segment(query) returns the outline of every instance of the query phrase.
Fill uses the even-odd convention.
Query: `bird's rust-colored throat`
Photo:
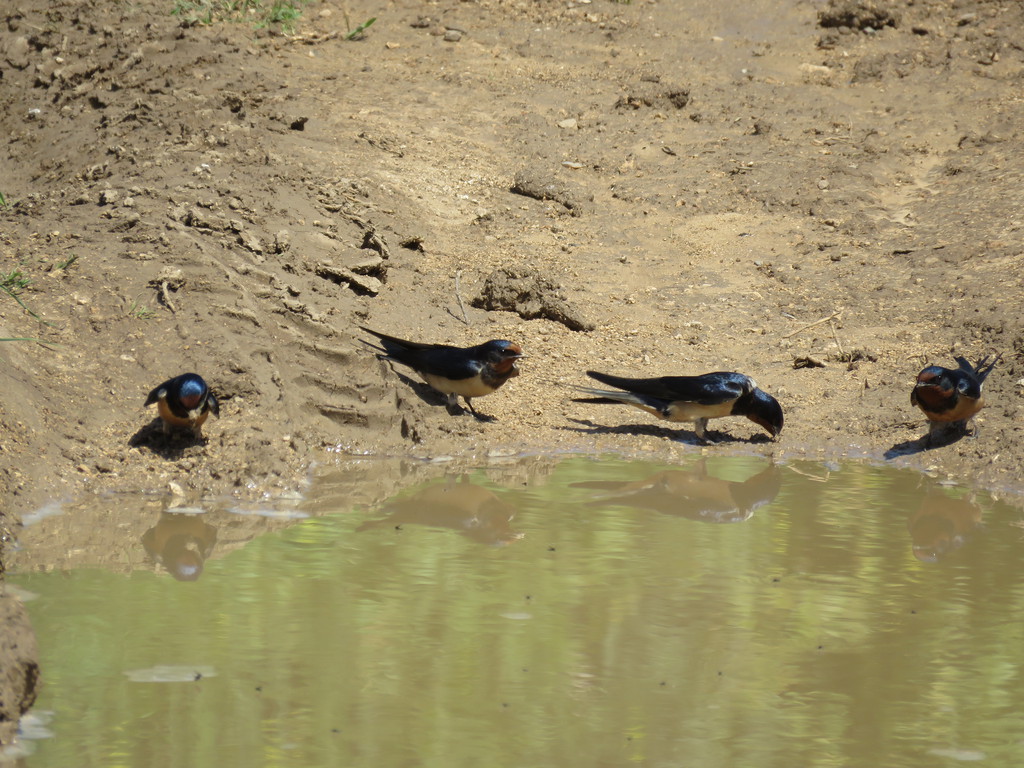
[[[512,344],[507,348],[505,357],[493,366],[495,371],[502,375],[508,375],[515,376],[520,374],[516,362],[526,356],[519,345]]]

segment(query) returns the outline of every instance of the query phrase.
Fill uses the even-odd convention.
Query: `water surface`
[[[504,766],[939,766],[974,760],[1003,766],[1024,764],[1024,590],[1020,512],[1004,503],[909,472],[852,464],[834,468],[807,462],[777,467],[759,458],[714,458],[680,466],[595,458],[533,459],[476,467],[453,467],[378,504],[353,504],[352,468],[318,479],[302,509],[310,517],[220,552],[216,517],[149,512],[145,532],[164,522],[185,537],[177,550],[200,562],[199,575],[183,579],[174,556],[163,556],[153,533],[128,560],[148,567],[13,573],[9,581],[38,596],[28,604],[41,646],[44,683],[37,706],[53,736],[35,741],[28,766]]]

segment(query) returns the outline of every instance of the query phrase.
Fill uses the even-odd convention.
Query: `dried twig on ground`
[[[783,336],[782,338],[786,339],[811,328],[834,319],[838,319],[843,314],[840,310],[831,315],[813,322],[795,330]]]

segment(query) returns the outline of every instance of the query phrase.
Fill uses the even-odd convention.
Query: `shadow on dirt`
[[[949,446],[958,442],[969,434],[965,431],[954,431],[934,437],[930,434],[926,434],[916,439],[895,444],[884,453],[884,459],[889,460],[904,456],[912,455],[920,452]]]
[[[751,443],[761,443],[770,442],[768,435],[756,434],[747,439],[735,437],[725,432],[714,430],[707,430],[708,441],[701,441],[692,430],[681,429],[675,430],[653,425],[625,425],[611,426],[599,425],[587,420],[569,418],[568,420],[581,426],[577,427],[559,427],[563,430],[592,435],[643,435],[668,439],[680,443],[702,447],[709,444],[742,442]]]
[[[205,446],[209,439],[205,437],[197,438],[190,432],[186,430],[176,430],[166,434],[163,430],[162,423],[159,418],[155,418],[149,423],[140,428],[127,442],[131,447],[147,447],[155,454],[168,461],[175,461],[183,458],[186,449],[197,445]]]

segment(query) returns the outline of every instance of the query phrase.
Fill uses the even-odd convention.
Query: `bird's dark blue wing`
[[[147,406],[154,404],[159,400],[161,390],[167,390],[169,391],[174,382],[174,379],[169,379],[159,385],[151,391],[148,395],[144,405]]]
[[[439,345],[437,345],[410,341],[378,332],[363,326],[359,326],[361,330],[371,334],[379,339],[383,342],[383,348],[387,353],[392,354],[395,352],[430,349]]]
[[[960,370],[972,377],[975,377],[977,372],[974,366],[973,367],[966,358],[958,356],[954,358],[958,365]],[[983,365],[986,360],[981,360],[978,365]]]
[[[753,389],[753,384],[749,377],[735,372],[717,372],[694,376],[665,377],[644,379],[636,379],[614,376],[588,370],[587,375],[605,384],[631,392],[656,398],[669,402],[676,401],[692,402],[704,405],[716,405],[734,400]]]
[[[381,340],[380,348],[365,341],[369,346],[385,353],[387,357],[405,365],[421,373],[456,380],[466,379],[478,374],[480,369],[480,364],[476,357],[477,348],[461,348],[448,345],[413,342],[391,336],[360,326],[365,331]]]
[[[982,358],[972,367],[969,361],[962,357],[955,357],[960,369],[973,377],[980,384],[984,382],[988,375],[1001,358],[1003,354],[999,353],[993,357],[987,356]]]
[[[448,346],[437,345],[433,347],[414,351],[407,354],[408,365],[421,373],[437,376],[452,380],[460,380],[470,378],[479,374],[481,369],[481,362],[473,355],[473,348],[465,349]]]

